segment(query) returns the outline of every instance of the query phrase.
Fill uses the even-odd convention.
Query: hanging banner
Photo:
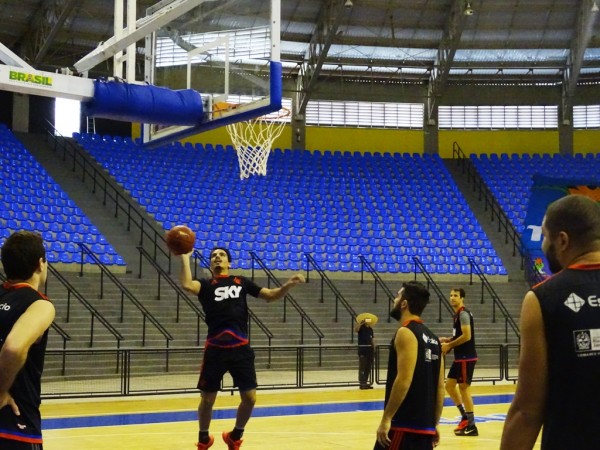
[[[526,253],[530,256],[536,271],[542,279],[551,275],[546,259],[541,249],[542,237],[541,227],[545,212],[549,204],[567,195],[578,194],[587,196],[600,202],[600,180],[581,180],[562,178],[552,178],[539,175],[534,175],[527,213],[524,223],[525,227],[521,237],[521,244]]]

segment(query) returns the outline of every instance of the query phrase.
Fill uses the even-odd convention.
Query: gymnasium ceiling
[[[595,83],[600,81],[600,22],[597,18],[600,0],[416,0],[282,0],[281,47],[285,75],[295,76],[305,63],[317,68],[318,77],[362,78],[374,80],[389,79],[435,83],[491,83],[560,84]],[[113,35],[113,0],[0,0],[0,42],[38,69],[52,71],[70,66]],[[90,76],[110,75],[112,70],[108,61],[91,70]],[[138,0],[138,16],[142,16],[147,7],[157,4],[157,0]],[[142,63],[139,55],[140,74]]]

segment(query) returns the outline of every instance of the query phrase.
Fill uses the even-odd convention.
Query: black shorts
[[[248,345],[238,346],[240,347],[227,348],[223,348],[211,346],[206,346],[198,383],[198,389],[208,392],[216,392],[220,390],[223,377],[226,372],[229,372],[233,379],[234,385],[242,392],[256,389],[257,385],[257,381],[254,360],[255,362],[255,355],[253,349]]]
[[[35,444],[23,442],[19,441],[0,438],[0,449],[5,450],[43,450],[42,444]]]
[[[448,378],[456,379],[458,383],[465,383],[470,385],[472,381],[475,365],[477,361],[454,361],[448,373]]]
[[[389,447],[383,447],[377,441],[374,447],[374,450],[433,450],[434,435],[417,433],[413,433],[391,429],[388,434],[391,443]]]

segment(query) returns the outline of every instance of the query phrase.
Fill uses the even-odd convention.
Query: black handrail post
[[[321,293],[320,299],[320,303],[324,303],[324,280],[322,276],[321,278],[321,282],[320,295]]]
[[[100,289],[100,298],[103,299],[104,297],[104,272],[105,271],[101,270]]]
[[[376,279],[374,279],[374,303],[377,303],[377,284],[378,284]]]
[[[143,316],[143,324],[142,341],[142,346],[145,346],[146,340],[146,320],[147,318],[145,314]]]
[[[365,283],[364,282],[364,262],[361,256],[361,284]]]
[[[67,294],[67,309],[66,322],[69,323],[70,321],[70,314],[71,296],[71,291],[72,290],[68,289]]]
[[[481,304],[484,304],[484,283],[482,279],[481,286]]]
[[[120,313],[120,322],[123,323],[124,319],[124,294],[125,293],[121,292],[121,296]]]
[[[310,280],[309,275],[309,268],[310,270],[309,263],[309,257],[307,253],[305,253],[306,263],[306,282],[307,284]]]

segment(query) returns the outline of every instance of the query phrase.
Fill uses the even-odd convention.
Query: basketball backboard
[[[143,127],[143,142],[156,145],[185,137],[232,123],[257,117],[281,109],[282,87],[280,53],[280,0],[222,0],[214,1],[206,0],[188,12],[146,37],[146,54],[145,81],[150,84],[175,89],[195,89],[202,95],[203,113],[201,123],[191,127],[177,126],[163,127],[148,124]]]

